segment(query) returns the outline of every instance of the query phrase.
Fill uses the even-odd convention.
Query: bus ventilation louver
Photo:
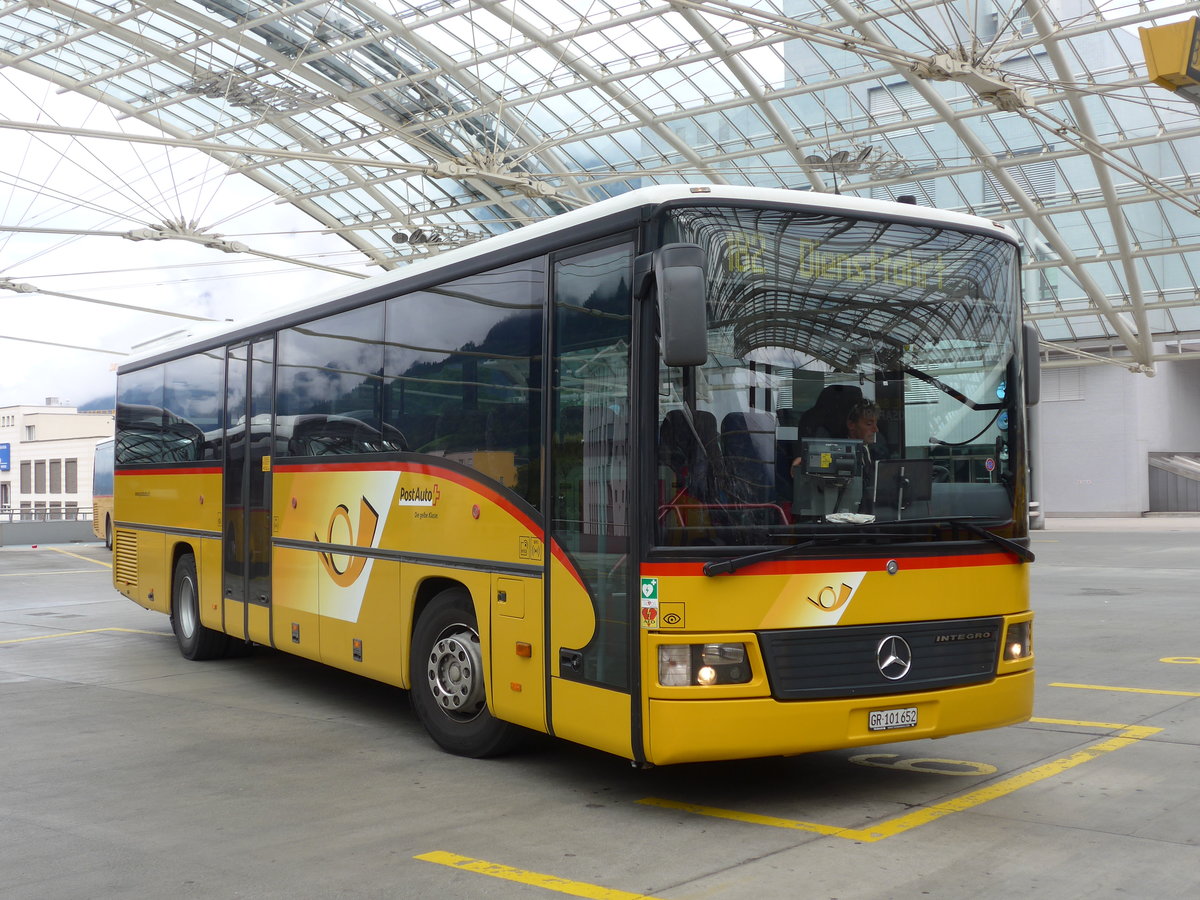
[[[791,700],[878,695],[934,689],[989,681],[995,676],[1003,621],[998,617],[898,624],[762,631],[759,636],[773,696],[779,700]],[[907,656],[898,669],[893,648],[900,646],[899,656]]]
[[[113,543],[113,553],[114,581],[126,585],[131,588],[136,588],[138,581],[137,548],[137,533],[126,531],[117,531],[114,536]]]

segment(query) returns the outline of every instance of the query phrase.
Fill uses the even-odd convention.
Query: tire
[[[106,515],[105,526],[105,548],[111,551],[113,547],[113,530],[111,516]]]
[[[411,702],[416,715],[436,743],[447,752],[471,758],[483,758],[508,752],[519,742],[520,732],[517,726],[495,719],[487,708],[484,669],[476,618],[469,594],[463,588],[452,588],[439,593],[423,611],[414,629],[410,667]]]
[[[172,593],[171,624],[182,655],[189,660],[207,660],[225,657],[230,644],[228,636],[204,626],[200,621],[198,584],[194,555],[187,554],[179,558],[175,568]]]

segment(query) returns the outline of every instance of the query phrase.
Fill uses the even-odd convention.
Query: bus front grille
[[[892,694],[983,682],[995,677],[1003,620],[998,617],[893,624],[778,630],[758,633],[773,695],[778,701]]]

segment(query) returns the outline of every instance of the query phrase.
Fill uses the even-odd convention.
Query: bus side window
[[[391,297],[386,302],[383,378],[383,420],[402,431],[412,452],[437,456],[473,468],[536,505],[540,496],[541,474],[540,448],[543,308],[545,301],[545,258],[535,257],[511,265],[466,276],[432,288]]]
[[[437,419],[435,444],[445,453],[466,453],[491,449],[489,445],[487,414],[480,410],[460,409],[446,411]]]

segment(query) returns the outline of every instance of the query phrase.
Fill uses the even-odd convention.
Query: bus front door
[[[630,399],[632,241],[611,241],[554,262],[554,282],[550,461],[548,482],[552,552],[546,554],[551,645],[551,723],[555,735],[632,758],[632,677],[630,527],[633,422]]]
[[[270,488],[274,348],[272,338],[230,348],[227,356],[225,408],[226,432],[224,470],[223,579],[224,628],[230,635],[252,641],[270,644],[271,493]]]

